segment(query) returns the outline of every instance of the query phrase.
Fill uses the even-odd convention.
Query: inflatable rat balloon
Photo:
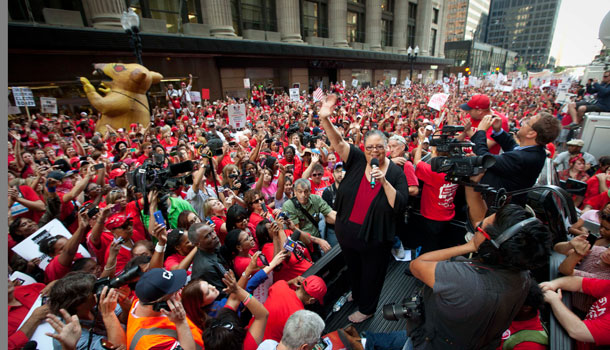
[[[88,99],[93,107],[101,113],[101,117],[96,124],[96,130],[105,135],[107,124],[116,130],[120,128],[128,130],[131,124],[138,123],[148,128],[150,122],[150,112],[146,93],[152,84],[159,83],[164,76],[156,72],[150,71],[144,66],[137,64],[113,63],[99,63],[94,65],[94,74],[103,79],[99,90],[104,96],[99,94],[87,78],[81,76],[80,80]]]

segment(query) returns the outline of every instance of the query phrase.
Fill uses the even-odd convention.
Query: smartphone
[[[137,149],[136,148],[132,148],[131,147],[130,152],[135,153],[137,152]]]
[[[261,264],[265,266],[269,266],[269,263],[265,256],[261,253],[258,257],[258,259],[261,263]]]
[[[156,222],[161,225],[165,226],[165,220],[163,216],[161,211],[159,210],[158,210],[153,214]]]
[[[206,218],[206,223],[209,225],[214,225],[214,223],[212,219],[210,218]]]
[[[116,187],[116,184],[114,179],[110,179],[109,181],[109,185],[112,187]]]
[[[223,192],[223,196],[224,194],[225,198],[229,196],[230,196],[231,192],[232,191],[228,189],[224,189]]]
[[[99,211],[99,209],[98,207],[94,207],[90,209],[89,210],[87,213],[88,217],[91,218],[96,215]]]
[[[116,214],[122,211],[121,205],[118,203],[116,203],[116,205],[115,203],[111,209],[111,214]]]
[[[113,239],[113,243],[117,243],[120,244],[124,243],[125,239],[122,237],[118,237]]]
[[[97,164],[96,164],[93,166],[95,170],[99,170],[104,168],[105,166],[105,164],[103,163],[99,163]]]
[[[599,237],[591,233],[589,233],[587,237],[587,241],[593,246]]]
[[[170,311],[169,305],[168,305],[167,301],[163,301],[153,304],[153,310],[160,313],[161,309],[166,309],[164,310]]]
[[[290,252],[294,252],[294,251],[296,248],[296,242],[289,238],[287,238],[283,246],[284,249]]]
[[[102,347],[103,348],[107,350],[111,350],[115,348],[113,344],[106,339],[102,338],[101,340],[100,338],[100,344]]]

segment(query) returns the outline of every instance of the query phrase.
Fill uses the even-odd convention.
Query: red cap
[[[78,157],[74,157],[70,158],[70,162],[69,160],[70,165],[74,165],[74,163],[78,163],[80,160],[80,158]],[[78,164],[77,165],[78,167]]]
[[[123,214],[114,214],[106,221],[105,226],[106,228],[110,230],[115,229],[124,225],[126,222],[131,220],[131,218]]]
[[[468,103],[460,105],[460,108],[466,111],[468,111],[474,109],[480,109],[485,110],[490,108],[490,100],[488,96],[483,94],[478,94],[472,96]]]
[[[110,179],[114,179],[117,177],[122,176],[125,172],[125,170],[121,168],[116,168],[110,172],[109,177]]]
[[[313,275],[306,278],[305,279],[302,284],[306,293],[317,300],[323,306],[324,297],[327,291],[327,287],[323,279],[315,275]]]

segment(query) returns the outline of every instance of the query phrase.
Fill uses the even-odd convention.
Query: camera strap
[[[315,227],[317,228],[318,224],[318,221],[314,219],[314,218],[298,201],[296,197],[294,197],[290,199],[293,203],[295,207],[299,209],[314,226]]]

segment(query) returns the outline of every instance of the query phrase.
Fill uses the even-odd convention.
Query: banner
[[[34,107],[36,106],[32,91],[28,88],[22,87],[12,87],[12,91],[16,106],[21,107],[27,106],[28,107]]]
[[[446,102],[449,96],[448,94],[442,93],[437,93],[432,96],[428,104],[428,107],[430,107],[438,111],[440,111]]]
[[[235,128],[238,129],[245,127],[246,123],[246,109],[245,104],[234,104],[228,106],[229,124]]]
[[[43,271],[50,262],[52,258],[43,253],[39,250],[40,242],[46,238],[53,236],[63,236],[68,239],[72,237],[70,233],[58,219],[54,219],[31,235],[12,248],[15,253],[19,255],[27,261],[37,258],[40,258],[39,266]],[[81,245],[79,244],[77,252],[81,254],[82,256],[87,258],[91,257],[88,251]]]
[[[290,100],[293,102],[299,102],[300,100],[299,92],[299,88],[293,88],[289,89]]]
[[[202,89],[201,96],[201,98],[205,100],[209,100],[210,98],[210,90],[208,89]]]
[[[40,97],[40,99],[41,109],[42,113],[47,113],[56,114],[58,113],[57,108],[57,103],[56,98],[48,97]]]

